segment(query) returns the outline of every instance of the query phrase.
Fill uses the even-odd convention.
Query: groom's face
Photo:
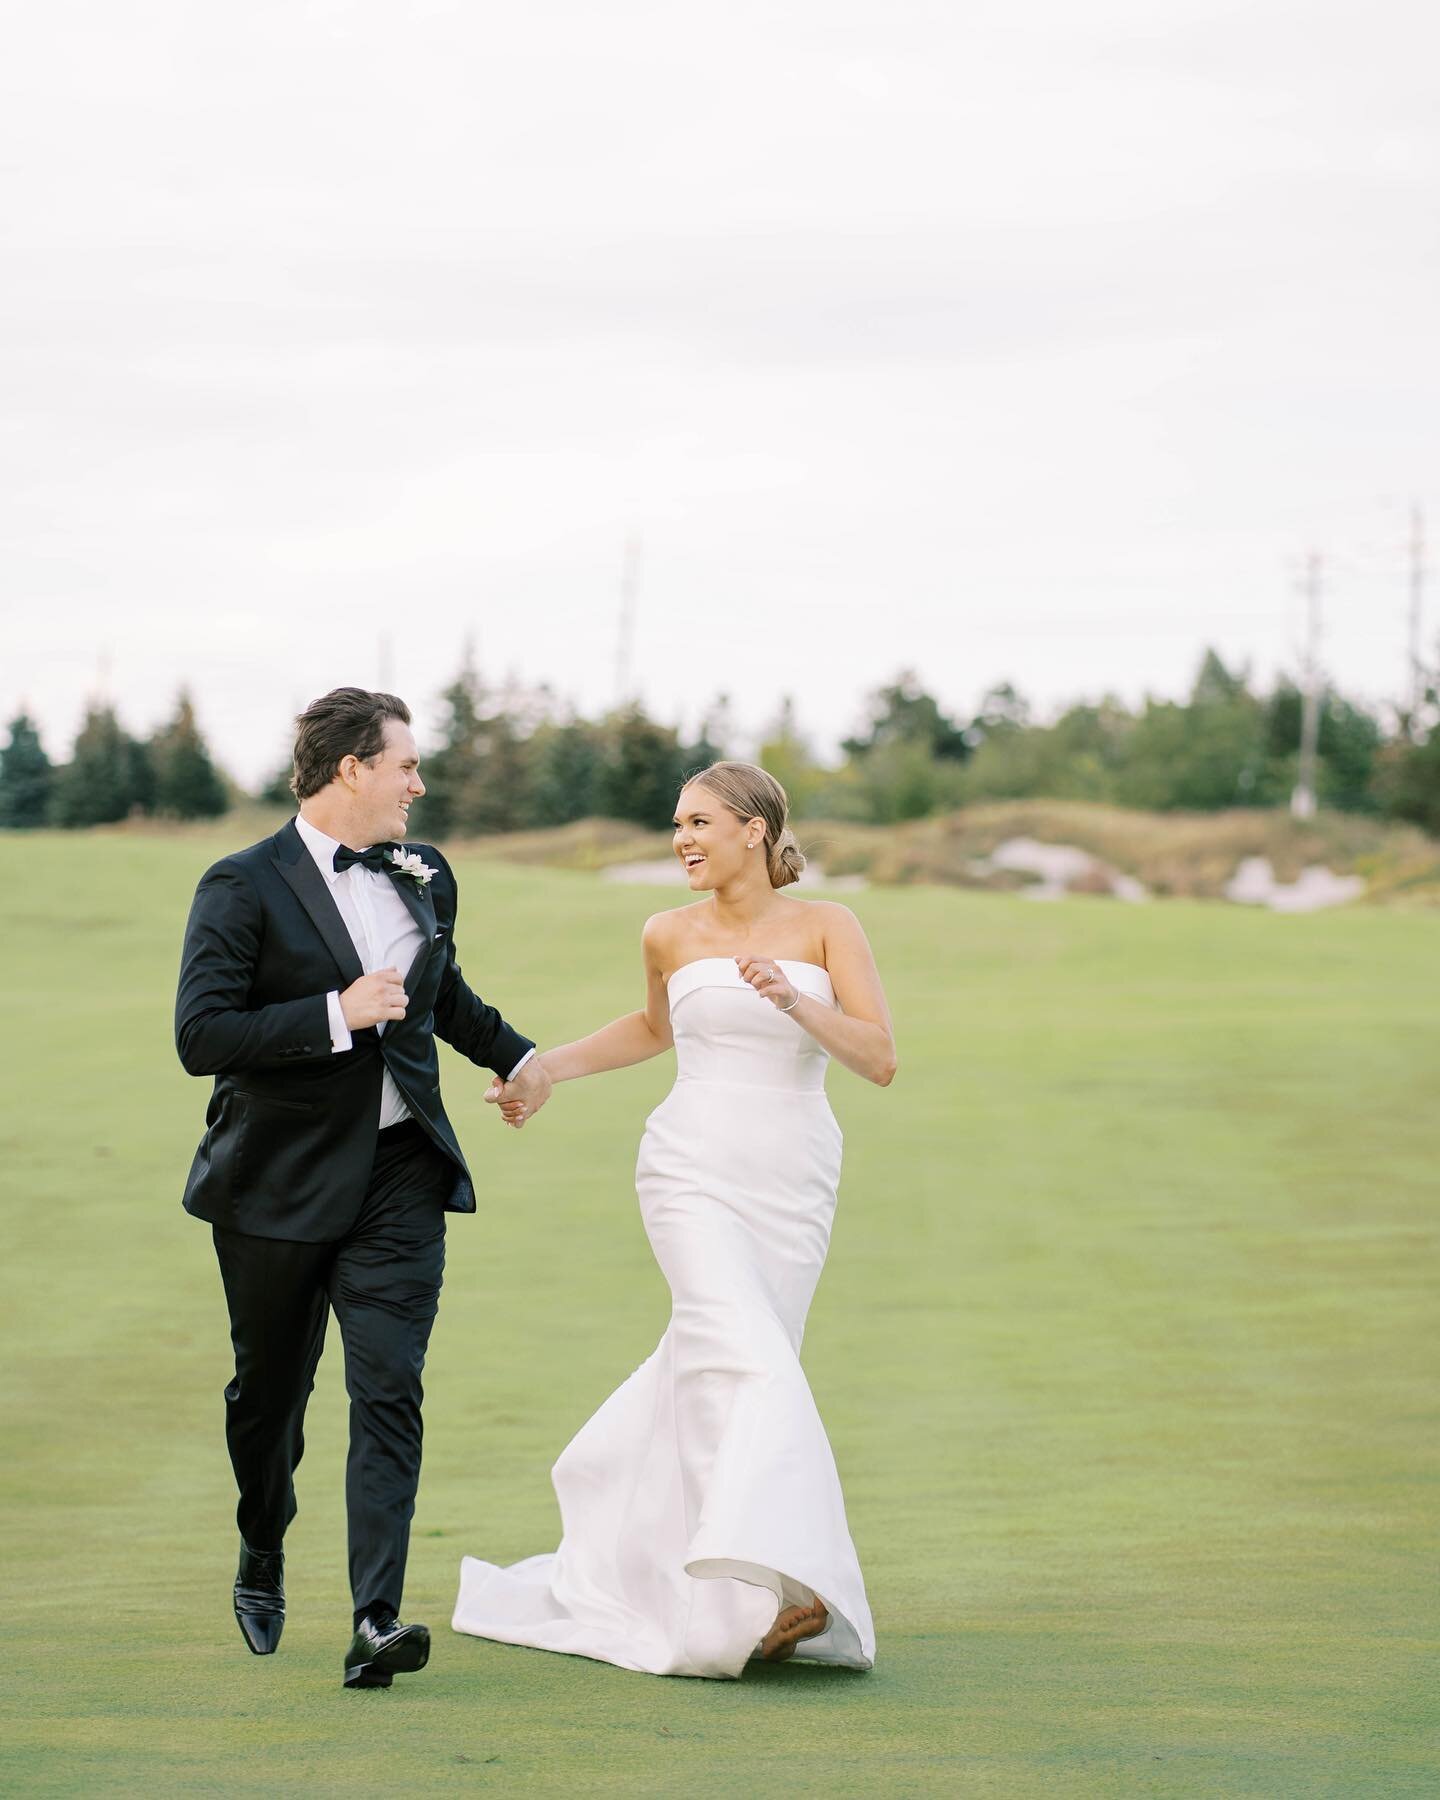
[[[356,798],[362,812],[364,841],[375,842],[403,839],[407,834],[409,805],[427,791],[419,776],[418,750],[409,726],[390,718],[385,725],[382,753],[373,762],[358,764]]]

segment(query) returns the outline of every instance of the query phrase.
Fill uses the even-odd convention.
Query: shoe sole
[[[365,1688],[390,1687],[395,1673],[417,1672],[427,1665],[430,1652],[430,1639],[428,1631],[412,1630],[395,1645],[377,1655],[372,1661],[345,1670],[344,1683],[346,1687]]]
[[[373,1664],[365,1664],[346,1670],[344,1677],[344,1688],[351,1689],[387,1688],[392,1685],[393,1677],[391,1673],[380,1668]]]

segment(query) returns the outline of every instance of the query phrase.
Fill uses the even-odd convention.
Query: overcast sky
[[[1413,497],[1440,542],[1440,108],[1434,7],[1294,0],[784,0],[342,4],[339,0],[48,0],[11,16],[1,82],[0,707],[35,711],[53,755],[65,755],[87,696],[103,683],[133,730],[150,729],[188,681],[213,745],[245,780],[280,760],[294,709],[337,682],[392,683],[414,703],[424,742],[468,634],[487,673],[545,682],[588,713],[613,702],[623,544],[641,535],[633,681],[654,713],[689,724],[725,689],[742,728],[759,729],[787,690],[822,748],[853,726],[868,688],[908,664],[960,714],[1006,677],[1046,709],[1080,695],[1182,691],[1207,641],[1264,677],[1295,660],[1303,615],[1294,578],[1305,551],[1327,553],[1325,660],[1342,685],[1375,699],[1403,691],[1406,649],[1405,537]]]

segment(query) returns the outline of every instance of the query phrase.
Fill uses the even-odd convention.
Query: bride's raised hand
[[[778,1010],[791,1011],[798,1002],[800,992],[793,987],[773,957],[752,956],[735,959],[741,976],[761,995],[772,1002]]]

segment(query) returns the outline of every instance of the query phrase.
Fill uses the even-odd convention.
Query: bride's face
[[[718,797],[697,783],[683,788],[675,811],[673,847],[685,870],[690,888],[695,892],[722,887],[745,876],[747,865],[755,864],[762,853],[763,827],[758,820],[741,821]]]

